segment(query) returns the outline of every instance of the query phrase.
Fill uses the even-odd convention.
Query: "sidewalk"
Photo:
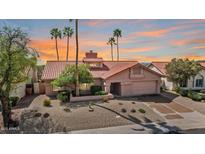
[[[142,125],[136,124],[123,126],[111,127],[104,128],[92,129],[83,130],[73,131],[69,133],[71,134],[158,134],[173,133],[171,132],[177,133],[177,131],[174,127],[168,126],[165,125],[165,126],[154,123],[151,123],[147,124],[140,124]]]

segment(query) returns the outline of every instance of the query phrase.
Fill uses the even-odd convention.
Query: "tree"
[[[79,53],[79,49],[78,34],[78,19],[76,19],[75,22],[75,26],[76,34],[75,32],[76,36],[75,34],[76,38],[76,77],[75,92],[76,96],[79,96],[79,79],[78,64],[78,60],[79,56],[78,58]]]
[[[117,61],[119,61],[119,45],[118,38],[123,36],[121,35],[122,31],[119,29],[115,29],[113,32],[113,36],[116,37],[117,43],[116,41],[117,45]]]
[[[89,69],[89,66],[85,64],[82,64],[78,66],[78,70],[77,70],[75,65],[67,65],[65,69],[56,80],[53,81],[52,84],[57,87],[65,87],[70,85],[74,85],[75,84],[77,79],[76,78],[76,71],[80,72],[79,73],[79,82],[80,84],[85,83],[92,83],[93,81],[93,77]]]
[[[166,65],[166,73],[169,81],[171,81],[177,85],[179,88],[181,83],[185,81],[186,81],[192,77],[194,78],[202,69],[202,66],[197,62],[193,60],[183,59],[179,59],[173,58],[170,63]]]
[[[68,62],[69,46],[69,38],[71,38],[73,34],[73,29],[70,27],[64,27],[63,33],[64,37],[67,37],[67,48],[66,61]]]
[[[34,68],[36,64],[36,53],[33,52],[28,46],[29,39],[26,33],[25,33],[18,28],[3,27],[0,31],[0,98],[2,106],[2,111],[4,126],[9,128],[10,117],[11,113],[11,109],[9,103],[9,95],[10,91],[15,85],[28,79],[28,75],[30,68]]]
[[[107,43],[107,44],[111,46],[111,56],[113,62],[113,45],[116,45],[115,40],[114,36],[113,38],[112,36],[111,39],[110,37]]]
[[[57,56],[57,60],[59,61],[59,57],[58,46],[58,37],[60,40],[62,35],[61,32],[58,28],[54,28],[50,31],[51,39],[55,39],[55,44]]]

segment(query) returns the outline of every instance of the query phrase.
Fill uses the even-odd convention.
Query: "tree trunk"
[[[75,88],[76,92],[76,96],[79,96],[79,80],[78,65],[78,58],[79,50],[78,35],[78,19],[76,19],[75,22],[76,36],[76,83]]]
[[[3,96],[2,96],[1,100],[2,108],[2,112],[4,127],[7,128],[5,127],[9,128],[9,123],[11,114],[11,110],[9,104],[9,99],[7,97]]]
[[[58,49],[57,38],[55,40],[56,47],[57,57],[58,62],[59,60],[59,56]]]
[[[67,36],[67,51],[66,60],[68,63],[68,59],[69,49],[69,36]]]
[[[113,45],[111,43],[111,52],[112,62],[113,60]]]
[[[117,61],[119,61],[119,47],[118,40],[118,36],[117,38]]]

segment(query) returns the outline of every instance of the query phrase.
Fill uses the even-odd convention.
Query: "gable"
[[[159,80],[161,76],[158,74],[149,70],[146,68],[140,65],[137,65],[122,71],[106,79],[106,80],[121,81],[135,81],[150,80]],[[142,73],[143,74],[136,75],[138,76],[133,76],[133,69],[137,69],[135,68],[140,68]]]

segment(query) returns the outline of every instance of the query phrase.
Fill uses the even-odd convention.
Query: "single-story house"
[[[114,95],[125,96],[129,96],[149,94],[159,94],[160,92],[161,78],[161,74],[150,69],[144,66],[136,61],[104,61],[103,58],[99,58],[95,52],[91,51],[86,53],[85,58],[81,61],[79,61],[79,64],[85,63],[90,65],[90,70],[94,78],[94,84],[102,86],[105,91]],[[48,96],[56,93],[51,83],[54,80],[60,75],[67,65],[71,64],[75,64],[75,61],[68,61],[70,62],[62,61],[48,61],[44,69],[42,76],[42,80],[45,85],[45,92]]]
[[[183,81],[185,82],[181,83],[181,87],[185,89],[203,90],[205,90],[205,62],[198,62],[200,63],[202,67],[202,71],[201,71],[193,78],[191,78],[187,81]],[[170,62],[151,62],[147,67],[163,75],[164,77],[161,78],[162,82],[162,87],[166,88],[164,89],[173,90],[175,88],[175,84],[174,86],[173,82],[168,81],[166,77],[166,68],[165,70],[166,65]]]

